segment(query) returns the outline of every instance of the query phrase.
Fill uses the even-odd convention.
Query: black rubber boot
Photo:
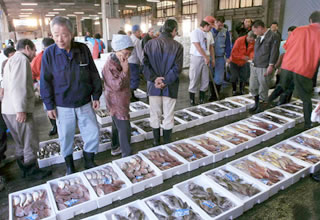
[[[244,93],[244,82],[240,82],[240,86],[239,84],[240,88],[240,93],[238,94],[243,95]]]
[[[24,158],[22,157],[17,157],[16,160],[17,160],[17,164],[21,171],[21,175],[23,179],[24,178],[26,177],[26,171],[27,171],[24,165]]]
[[[250,108],[249,111],[251,113],[256,113],[254,112],[258,109],[259,105],[259,95],[254,97],[255,99],[255,103],[254,107]]]
[[[84,164],[84,168],[87,169],[89,169],[97,166],[94,161],[94,159],[95,153],[87,152],[83,151]]]
[[[215,92],[213,83],[210,81],[209,84],[210,94],[211,94],[208,101],[212,102],[213,101],[217,100],[217,98]]]
[[[49,133],[49,134],[47,135],[52,136],[57,134],[57,131],[56,120],[52,119],[49,118],[51,125],[52,123],[52,128]]]
[[[136,90],[132,89],[131,90],[131,97],[130,101],[133,102],[139,101],[139,99],[134,95],[134,91]]]
[[[71,154],[64,158],[65,159],[66,167],[66,175],[69,175],[75,173],[76,171],[74,166],[73,155]]]
[[[191,106],[195,106],[196,105],[195,102],[195,93],[193,93],[189,92],[190,100],[190,104]]]
[[[171,142],[172,130],[172,129],[168,130],[163,130],[163,135],[164,143],[167,144]]]
[[[223,85],[216,85],[217,91],[219,95],[220,101],[221,99],[220,94],[221,86]]]
[[[205,96],[206,92],[202,91],[200,91],[199,96],[199,104],[204,104],[205,102]]]
[[[280,96],[283,92],[283,91],[282,87],[278,86],[277,86],[268,98],[268,105],[271,105],[274,100]]]
[[[232,90],[232,95],[235,96],[237,95],[237,84],[238,83],[234,82],[232,84],[233,92]]]
[[[37,163],[33,163],[33,164],[25,166],[27,170],[26,175],[26,177],[29,177],[33,179],[40,180],[49,176],[52,175],[52,171],[51,170],[47,170],[41,169],[38,167]]]
[[[153,133],[153,146],[156,147],[154,146],[159,146],[160,144],[160,128],[156,128],[158,129],[152,129]]]

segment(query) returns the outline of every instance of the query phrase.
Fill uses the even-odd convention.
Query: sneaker
[[[122,153],[121,149],[119,148],[121,147],[117,147],[117,148],[113,150],[112,148],[111,150],[111,154],[112,156],[116,156]]]

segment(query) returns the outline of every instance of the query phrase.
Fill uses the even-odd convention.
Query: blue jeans
[[[138,64],[129,63],[130,75],[130,89],[136,90],[139,86],[140,80],[140,65]]]
[[[95,153],[98,151],[99,141],[99,129],[94,111],[92,107],[91,102],[89,103],[77,108],[57,107],[57,125],[60,144],[61,152],[62,156],[65,157],[73,153],[73,147],[75,131],[77,122],[80,132],[81,136],[84,142],[84,151],[90,153]]]
[[[214,78],[215,84],[220,85],[222,85],[224,81],[225,62],[226,62],[224,57],[216,57],[215,60],[214,74]]]

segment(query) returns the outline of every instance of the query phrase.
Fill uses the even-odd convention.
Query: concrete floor
[[[306,177],[287,189],[277,194],[261,204],[255,206],[250,210],[244,213],[239,219],[243,220],[252,219],[256,219],[299,220],[320,219],[320,188],[319,183],[313,181],[310,177]],[[224,160],[172,178],[164,181],[164,183],[156,187],[134,195],[124,200],[115,202],[110,205],[83,215],[76,216],[74,219],[79,219],[99,213],[103,212],[138,199],[142,199],[160,192],[169,189],[175,184],[196,176],[206,171],[223,165],[231,161],[263,148],[270,146],[299,133],[303,131],[303,124],[300,124],[294,128],[288,130],[283,134],[278,136],[248,150],[246,150],[230,158]],[[64,164],[56,165],[49,168],[53,170],[53,175],[46,179],[38,181],[30,179],[22,179],[16,163],[14,162],[0,169],[0,173],[6,177],[7,183],[5,190],[0,193],[0,220],[8,219],[8,194],[17,191],[41,184],[46,183],[46,181],[59,177],[64,176],[65,172]],[[239,115],[230,117],[207,123],[197,127],[173,134],[173,139],[177,140],[193,136],[204,133],[209,130],[240,120],[249,116],[247,112]],[[42,108],[42,103],[37,103],[35,117],[38,127],[40,141],[48,140],[48,133],[50,129],[50,125],[45,113]],[[187,90],[188,86],[188,78],[184,75],[182,75],[179,91],[179,95],[176,107],[177,110],[189,106],[189,99]],[[96,156],[96,161],[98,165],[104,164],[120,157],[111,157],[109,149],[108,151],[100,153]],[[132,145],[133,153],[136,153],[140,150],[150,148],[152,140],[141,142]],[[75,164],[78,171],[83,170],[83,160],[77,160]],[[231,90],[230,86],[223,89],[223,97],[230,96]],[[9,146],[8,155],[13,154],[14,150],[12,140],[9,140]],[[142,87],[145,91],[145,83]]]

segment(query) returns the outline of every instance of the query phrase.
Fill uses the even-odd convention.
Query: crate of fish
[[[234,195],[244,203],[244,211],[251,209],[255,204],[259,204],[268,199],[269,195],[268,188],[261,183],[250,179],[246,179],[241,175],[237,174],[237,170],[236,170],[231,166],[225,165],[227,166],[220,167],[203,173],[206,177],[218,184],[228,191]]]
[[[112,122],[112,119],[110,115],[108,110],[106,108],[104,109],[102,108],[95,111],[96,112],[96,116],[98,123],[102,125],[107,124]]]
[[[175,117],[174,118],[174,128],[173,126],[172,131],[173,133],[185,130],[187,126],[187,122],[180,120]],[[161,125],[162,129],[163,127],[163,122]]]
[[[261,112],[263,113],[259,113],[252,116],[254,118],[260,119],[265,121],[274,123],[274,124],[282,126],[284,130],[288,129],[290,125],[290,127],[295,124],[295,120],[285,119],[284,118],[277,115],[273,114],[269,112]]]
[[[185,140],[174,142],[166,145],[168,148],[175,152],[179,155],[184,159],[184,163],[188,163],[188,170],[191,171],[197,169],[202,166],[205,166],[209,164],[213,163],[213,154],[207,150],[203,148],[198,145],[188,141],[186,138]]]
[[[106,218],[108,220],[122,220],[126,219],[147,220],[153,220],[158,218],[154,215],[154,214],[144,202],[140,200],[136,200],[136,201],[130,203],[113,209],[105,212],[103,214]]]
[[[146,139],[146,132],[138,127],[133,123],[131,121],[131,143],[135,143],[140,142]]]
[[[22,219],[35,219],[52,220],[56,220],[56,215],[53,206],[54,203],[48,195],[48,191],[47,184],[43,184],[34,187],[15,192],[8,195],[9,203],[9,220]]]
[[[135,97],[139,98],[140,99],[147,98],[147,93],[144,91],[140,89],[136,89],[134,92]]]
[[[128,180],[132,183],[132,190],[133,194],[143,191],[147,188],[154,187],[163,183],[163,178],[162,174],[157,168],[154,164],[142,159],[141,156],[137,155],[127,157],[112,161],[124,174]]]
[[[131,189],[132,184],[116,166],[111,163],[109,163],[81,172],[81,174],[86,178],[88,182],[94,190],[98,198],[97,201],[98,208],[100,208],[110,204],[117,200],[121,200],[128,197],[132,195],[132,187]]]
[[[243,95],[237,96],[243,98],[244,99],[254,101],[255,100],[254,96],[253,96],[250,94],[247,94]]]
[[[144,135],[146,140],[152,139],[153,137],[152,127],[150,126],[150,122],[149,118],[144,118],[146,119],[137,120],[132,122],[132,124],[134,124],[138,129],[138,130],[142,131]]]
[[[186,128],[189,128],[202,124],[202,119],[203,117],[199,115],[193,113],[185,110],[177,110],[179,111],[175,111],[174,114],[175,118],[177,118],[177,120],[184,122],[186,124]]]
[[[186,200],[195,204],[199,211],[199,214],[205,219],[233,219],[239,217],[243,213],[244,209],[242,201],[219,185],[210,180],[204,175],[201,175],[185,181],[181,183],[174,185],[174,189],[177,189],[185,195]]]
[[[218,114],[215,112],[211,110],[205,108],[200,105],[198,106],[187,108],[185,109],[186,111],[194,113],[194,114],[202,116],[201,120],[200,118],[201,123],[206,123],[210,121],[218,119]]]
[[[283,133],[284,131],[284,127],[280,125],[278,125],[269,121],[259,119],[254,117],[250,117],[250,118],[242,120],[241,122],[246,123],[244,124],[252,125],[260,129],[262,129],[268,132],[266,136],[263,139],[263,141],[265,141]]]
[[[303,116],[303,107],[297,106],[294,105],[289,103],[290,104],[286,104],[278,106],[279,108],[284,109],[287,111],[289,111],[295,113],[302,114]]]
[[[305,135],[306,133],[306,135],[314,137],[320,140],[320,127],[316,127],[316,128],[311,129],[304,132]]]
[[[237,174],[247,179],[252,179],[258,181],[268,187],[270,197],[276,194],[279,190],[283,190],[290,186],[292,182],[291,176],[277,168],[271,167],[270,165],[266,164],[255,158],[251,157],[243,157],[239,159],[234,161],[233,161],[228,164],[237,170]]]
[[[251,156],[256,158],[264,163],[266,163],[283,171],[292,176],[292,184],[296,183],[297,182],[302,178],[310,174],[310,169],[311,165],[302,161],[296,159],[281,152],[277,152],[277,151],[271,148],[265,148],[261,150],[250,155]]]
[[[222,118],[228,116],[230,116],[232,113],[232,109],[231,109],[227,107],[216,104],[216,102],[214,102],[210,103],[201,105],[203,107],[214,112],[218,114],[217,118]]]
[[[292,127],[296,124],[303,122],[304,119],[303,114],[297,113],[283,109],[283,108],[276,107],[271,109],[265,110],[268,112],[272,114],[276,115],[285,119],[293,120],[296,123],[292,123],[294,124]],[[290,126],[289,127],[290,129]]]
[[[138,117],[144,115],[149,114],[150,110],[150,109],[149,105],[141,101],[137,101],[137,102],[130,103],[130,106],[129,106],[131,113],[130,111],[130,116],[133,117]]]
[[[317,138],[313,136],[309,135],[305,133],[301,133],[303,134],[299,134],[289,139],[289,141],[297,144],[301,146],[303,146],[310,149],[313,149],[319,152],[320,154],[320,140]]]
[[[218,139],[223,142],[227,142],[228,144],[232,146],[236,149],[236,153],[240,152],[253,146],[253,141],[252,143],[253,138],[242,135],[242,134],[235,131],[231,131],[224,128],[220,128],[210,131],[207,132],[208,135]]]
[[[168,149],[164,146],[157,146],[159,147],[154,147],[150,149],[144,150],[139,152],[139,155],[155,165],[163,175],[163,179],[168,179],[172,177],[172,176],[179,175],[188,171],[188,164],[184,162],[184,159],[179,155],[169,149]]]
[[[226,98],[226,100],[234,103],[246,106],[246,109],[252,108],[255,104],[254,100],[244,98],[241,96],[237,96],[233,97],[230,97]]]
[[[56,214],[58,220],[70,219],[77,215],[86,213],[98,208],[97,207],[97,198],[96,194],[91,186],[81,173],[76,173],[49,181],[47,183],[49,190],[49,196],[54,203],[53,207]]]
[[[144,199],[144,202],[153,213],[157,217],[154,219],[179,219],[206,220],[201,214],[199,209],[194,203],[189,201],[183,193],[173,188],[168,190],[167,190],[158,194],[154,195]]]
[[[192,143],[194,143],[199,145],[213,154],[213,162],[216,162],[221,160],[225,158],[228,158],[236,154],[236,149],[235,147],[222,142],[216,138],[214,138],[206,134],[205,134],[197,136],[187,139]]]
[[[100,129],[99,145],[98,152],[103,152],[111,148],[111,140],[112,136],[111,131],[111,127],[106,127],[108,128],[104,128]]]
[[[247,111],[246,110],[246,106],[239,103],[232,102],[228,100],[223,100],[215,102],[217,104],[224,107],[229,107],[227,108],[232,109],[232,113],[231,113],[232,115],[237,114],[243,112]]]
[[[297,106],[303,108],[303,102],[301,100],[297,100],[290,103],[291,104],[295,106]],[[313,99],[312,100],[312,108],[315,109],[317,105],[317,101]]]

